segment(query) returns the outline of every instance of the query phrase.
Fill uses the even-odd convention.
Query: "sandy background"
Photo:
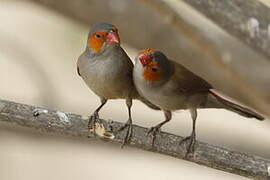
[[[77,58],[84,49],[88,28],[76,23],[48,10],[26,3],[11,3],[7,1],[0,1],[0,80],[1,84],[0,93],[0,98],[65,111],[86,115],[92,113],[99,103],[99,99],[93,94],[76,74],[76,64]],[[109,179],[143,179],[154,180],[183,178],[188,179],[245,179],[245,178],[173,158],[132,148],[121,149],[116,145],[93,140],[83,140],[76,138],[68,138],[47,134],[43,134],[24,128],[18,128],[10,124],[0,123],[0,180],[6,180],[63,179],[67,180],[78,179],[98,179],[102,180]],[[199,140],[233,149],[239,151],[248,152],[270,158],[270,121],[259,122],[252,119],[246,119],[232,113],[221,110],[200,110],[197,123],[197,136]],[[163,120],[162,113],[152,111],[139,102],[134,102],[133,117],[134,123],[147,127],[154,125]],[[191,120],[188,112],[174,112],[173,121],[164,126],[163,130],[184,136],[188,135],[191,130]],[[102,110],[100,116],[106,119],[112,119],[124,122],[128,119],[124,100],[109,101]],[[134,57],[134,50],[124,45],[130,56]]]

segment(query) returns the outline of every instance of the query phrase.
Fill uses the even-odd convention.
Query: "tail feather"
[[[255,118],[259,120],[264,120],[264,117],[257,113],[249,109],[236,104],[229,101],[221,97],[215,93],[211,91],[208,92],[210,92],[207,104],[206,103],[206,107],[213,108],[224,108],[228,110],[232,111],[241,115],[248,118]]]

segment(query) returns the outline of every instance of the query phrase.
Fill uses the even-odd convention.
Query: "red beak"
[[[115,32],[109,32],[106,38],[106,39],[109,44],[118,43],[116,44],[120,43],[120,39],[118,34]]]
[[[149,55],[143,55],[139,56],[139,59],[141,63],[143,66],[144,67],[148,65],[152,60],[152,57]]]

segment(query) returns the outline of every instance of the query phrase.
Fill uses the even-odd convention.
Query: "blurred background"
[[[230,84],[233,76],[224,77],[221,70],[209,64],[195,52],[190,43],[170,28],[166,22],[159,19],[158,15],[143,4],[135,0],[89,1],[89,5],[72,17],[63,15],[62,10],[56,11],[44,4],[31,1],[0,0],[0,98],[4,99],[88,116],[99,104],[99,98],[92,93],[77,74],[76,69],[76,62],[78,57],[85,49],[87,34],[91,24],[102,22],[112,23],[119,27],[120,34],[123,46],[132,59],[138,50],[149,47],[163,50],[169,57],[181,59],[182,63],[193,70],[213,84],[218,90],[236,99],[253,107],[260,107],[245,98],[245,94]],[[117,145],[89,139],[68,138],[50,134],[45,134],[29,129],[15,126],[11,124],[0,122],[0,180],[63,179],[67,180],[78,179],[98,179],[102,180],[115,179],[145,179],[154,180],[182,178],[189,179],[246,179],[239,176],[212,169],[182,160],[129,147],[122,149]],[[270,159],[270,121],[259,122],[253,119],[243,118],[236,114],[222,110],[199,110],[197,125],[197,134],[198,140],[229,148],[236,151],[247,152]],[[218,51],[225,55],[226,62],[229,67],[242,75],[249,84],[258,87],[259,92],[269,98],[269,93],[263,94],[265,88],[270,88],[270,65],[269,61],[227,34],[222,30],[186,5],[181,3],[178,10],[184,19],[191,19],[190,23],[215,44]],[[163,114],[149,109],[139,102],[135,102],[133,108],[133,119],[135,124],[146,127],[152,126],[163,120]],[[185,111],[174,112],[173,120],[164,127],[164,131],[184,136],[190,135],[191,127],[191,119],[189,113]],[[101,111],[100,118],[124,122],[128,119],[124,100],[111,100]],[[74,1],[69,8],[83,8]],[[91,13],[88,18],[82,13],[87,12]]]

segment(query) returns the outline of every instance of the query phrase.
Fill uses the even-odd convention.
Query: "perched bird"
[[[89,33],[88,38],[87,45],[85,50],[78,59],[77,64],[77,72],[82,78],[88,86],[96,95],[100,97],[101,105],[94,111],[93,115],[89,118],[88,128],[94,127],[96,122],[99,118],[99,112],[101,108],[105,105],[108,99],[125,99],[128,110],[128,114],[129,118],[125,125],[118,131],[121,131],[128,127],[126,136],[123,143],[124,145],[129,140],[132,134],[132,122],[131,113],[132,99],[139,99],[148,106],[154,109],[159,109],[158,107],[153,105],[139,95],[134,85],[132,76],[133,66],[134,66],[132,62],[124,50],[120,47],[120,40],[117,28],[113,25],[105,23],[101,23],[93,26]]]
[[[246,108],[231,102],[222,98],[212,91],[213,87],[207,82],[187,69],[183,66],[175,62],[168,59],[162,52],[149,49],[141,51],[135,59],[135,66],[133,72],[133,77],[135,85],[139,93],[148,100],[162,109],[165,115],[165,119],[166,120],[151,128],[149,132],[153,133],[153,144],[156,137],[156,133],[160,131],[160,127],[171,120],[171,112],[175,110],[186,109],[190,111],[193,122],[193,126],[191,135],[183,139],[180,144],[185,141],[189,141],[187,148],[187,154],[194,152],[194,147],[196,140],[195,127],[197,115],[197,108],[221,108],[238,113],[239,115],[250,118],[255,118],[262,121],[264,117]]]

